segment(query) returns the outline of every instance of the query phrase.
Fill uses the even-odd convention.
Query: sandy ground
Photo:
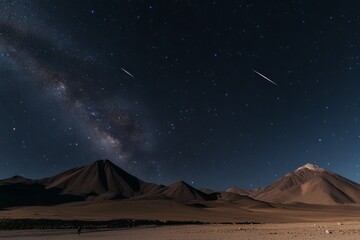
[[[114,201],[95,203],[86,202],[66,204],[48,207],[38,206],[13,208],[0,211],[0,218],[62,219],[69,220],[73,219],[82,220],[139,219],[145,219],[199,221],[214,223],[235,222],[257,222],[262,224],[215,224],[199,225],[165,226],[159,227],[153,226],[141,227],[130,229],[93,231],[84,229],[82,235],[77,235],[75,230],[22,230],[0,231],[0,239],[24,239],[31,240],[46,239],[50,240],[63,239],[97,239],[101,240],[120,239],[153,240],[205,240],[272,239],[276,240],[287,239],[360,239],[360,205],[343,205],[329,206],[296,204],[298,205],[282,205],[266,207],[262,206],[245,206],[241,203],[224,203],[220,202],[208,203],[207,207],[203,208],[192,207],[178,202],[163,200],[149,201]]]
[[[124,239],[151,240],[159,239],[164,240],[230,240],[247,239],[251,240],[258,239],[264,240],[271,239],[277,240],[288,239],[314,239],[318,240],[323,239],[359,239],[360,233],[360,222],[344,222],[340,223],[332,222],[324,222],[322,223],[287,223],[277,224],[269,223],[265,224],[243,225],[204,225],[149,227],[108,231],[84,231],[81,235],[77,235],[74,230],[35,230],[13,231],[0,231],[0,239],[25,239],[29,240],[42,239],[54,240],[65,239],[96,239],[101,240]]]
[[[247,207],[238,203],[209,203],[208,208],[202,208],[190,207],[178,202],[162,200],[164,201],[114,201],[95,203],[81,202],[47,207],[43,206],[21,207],[0,211],[0,218],[60,219],[69,220],[97,220],[95,221],[118,219],[144,219],[153,220],[198,221],[212,223],[237,222],[281,223],[305,222],[344,221],[356,221],[360,220],[360,205],[348,205],[326,206],[316,205],[308,206],[300,205],[288,206],[284,205],[276,207]]]

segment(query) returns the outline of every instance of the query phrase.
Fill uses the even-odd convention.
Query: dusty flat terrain
[[[310,205],[280,205],[271,207],[257,206],[249,206],[238,203],[219,202],[207,203],[207,207],[195,207],[174,201],[168,200],[146,200],[142,201],[119,201],[95,202],[84,202],[65,204],[54,206],[42,206],[20,207],[5,209],[0,211],[0,218],[60,219],[69,220],[95,220],[97,221],[119,219],[134,219],[159,220],[164,221],[168,220],[181,221],[199,221],[209,223],[242,222],[277,223],[306,222],[345,221],[355,221],[360,220],[360,205],[355,204],[351,205],[336,205],[332,206]]]
[[[30,240],[41,239],[55,240],[66,239],[96,239],[101,240],[124,239],[151,240],[155,239],[168,240],[229,240],[248,239],[254,240],[258,239],[265,240],[272,239],[276,240],[289,239],[314,239],[318,240],[323,239],[359,239],[360,231],[360,222],[325,222],[321,223],[282,223],[284,224],[275,223],[247,225],[204,225],[149,227],[108,231],[89,231],[85,230],[81,235],[77,235],[74,230],[34,230],[12,231],[0,231],[0,239],[26,239]],[[330,231],[327,234],[326,230]]]
[[[150,240],[154,239],[169,240],[188,240],[192,239],[197,240],[268,239],[359,239],[360,233],[360,208],[359,204],[325,206],[321,205],[292,204],[288,205],[245,205],[241,202],[212,202],[200,207],[169,200],[141,200],[137,201],[116,201],[71,203],[48,207],[44,206],[19,207],[0,210],[0,218],[20,219],[24,218],[35,219],[56,219],[73,220],[102,221],[116,219],[134,219],[188,221],[198,221],[212,223],[203,225],[159,226],[148,226],[116,230],[104,229],[96,230],[84,229],[82,234],[78,236],[75,229],[65,230],[20,230],[0,231],[0,239],[37,239],[46,239],[50,240],[63,239],[97,239],[101,240],[122,239]],[[215,223],[230,223],[251,222],[260,224],[216,224]]]

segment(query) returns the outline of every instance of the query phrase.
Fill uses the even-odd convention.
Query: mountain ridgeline
[[[74,168],[54,176],[38,180],[33,180],[17,176],[0,181],[0,193],[2,197],[0,201],[0,208],[4,208],[16,206],[44,205],[46,206],[78,201],[82,201],[141,200],[160,200],[165,199],[190,204],[199,204],[213,201],[220,202],[235,202],[247,206],[270,206],[270,204],[285,204],[300,203],[329,205],[336,204],[353,204],[360,203],[360,185],[350,180],[312,164],[307,164],[284,176],[265,188],[253,190],[247,190],[234,187],[225,191],[199,190],[182,181],[177,182],[169,186],[160,185],[146,182],[126,172],[108,160],[100,160],[88,165]]]

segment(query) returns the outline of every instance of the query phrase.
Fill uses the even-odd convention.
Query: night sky
[[[132,0],[104,1],[9,1],[0,1],[0,178],[21,175],[31,178],[41,178],[100,159],[109,159],[127,171],[146,181],[167,184],[182,179],[196,187],[223,189],[233,186],[248,188],[265,186],[286,173],[309,162],[316,164],[356,181],[360,180],[360,3],[356,1],[329,1],[266,1],[175,1],[136,1]]]

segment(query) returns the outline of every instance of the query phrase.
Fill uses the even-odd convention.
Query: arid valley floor
[[[98,229],[83,229],[81,234],[77,235],[76,228],[68,229],[33,229],[0,231],[0,239],[92,239],[142,239],[146,240],[155,239],[173,240],[190,239],[215,239],[298,239],[358,239],[360,234],[360,206],[351,205],[324,206],[292,204],[268,208],[259,206],[241,207],[241,203],[214,203],[206,208],[199,208],[188,206],[168,200],[161,200],[157,201],[111,201],[104,203],[72,203],[49,207],[24,207],[1,211],[1,218],[36,219],[64,219],[69,221],[75,219],[90,221],[99,219],[104,221],[117,218],[148,219],[159,219],[163,221],[170,219],[180,221],[195,221],[209,222],[209,224],[191,225],[162,226],[148,225],[129,228],[113,229],[106,228]]]
[[[0,231],[0,239],[16,239],[23,240],[27,239],[31,240],[44,239],[54,240],[67,239],[97,239],[102,240],[125,239],[150,240],[152,239],[175,240],[231,240],[246,239],[250,240],[254,239],[265,240],[271,239],[275,240],[296,239],[312,239],[316,240],[325,239],[359,239],[360,231],[360,222],[346,222],[342,223],[330,222],[323,222],[319,223],[284,223],[278,224],[274,223],[250,225],[224,225],[220,224],[202,225],[176,226],[152,227],[150,226],[131,229],[111,230],[85,230],[82,234],[77,235],[75,230],[32,230],[10,231]]]

